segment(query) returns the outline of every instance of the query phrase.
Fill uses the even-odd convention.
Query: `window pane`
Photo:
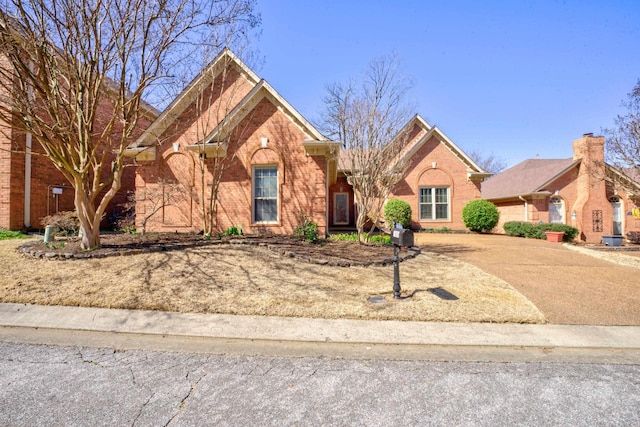
[[[257,199],[255,205],[256,208],[255,217],[256,222],[273,221],[277,221],[277,201],[268,199]]]
[[[254,220],[257,222],[277,222],[277,167],[256,167],[254,170]]]
[[[431,203],[431,188],[421,188],[420,191],[420,203]]]
[[[436,188],[436,203],[447,203],[448,201],[447,192],[447,188]]]
[[[428,220],[432,219],[432,205],[430,204],[421,204],[420,207],[420,219],[423,220]]]
[[[447,219],[448,217],[448,205],[446,204],[437,204],[436,207],[436,219]]]

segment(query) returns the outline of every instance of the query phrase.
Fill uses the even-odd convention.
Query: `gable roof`
[[[546,187],[573,168],[580,164],[580,160],[569,159],[532,159],[526,160],[498,174],[483,182],[481,187],[482,197],[488,200],[493,200],[515,198],[536,195],[547,195],[551,193]]]
[[[133,149],[137,148],[153,146],[168,127],[189,107],[199,94],[203,87],[210,84],[229,64],[234,65],[252,86],[257,85],[260,79],[257,75],[228,48],[224,48],[209,65],[202,70],[157,118],[129,148]]]
[[[417,125],[427,132],[421,137],[416,139],[408,144],[398,160],[398,162],[408,159],[412,156],[427,142],[428,142],[433,135],[460,160],[467,166],[467,171],[468,179],[482,179],[493,175],[483,169],[461,149],[442,131],[435,125],[432,126],[417,113],[407,124],[403,129],[403,132],[410,131]]]
[[[340,143],[331,141],[323,135],[292,106],[265,80],[261,79],[258,83],[223,119],[206,137],[204,143],[209,142],[225,136],[227,132],[234,128],[262,99],[267,98],[278,107],[280,108],[283,113],[290,117],[297,126],[307,135],[309,140],[318,141],[322,141],[339,146]]]
[[[244,118],[259,101],[266,97],[272,102],[296,124],[308,137],[309,141],[320,141],[331,146],[339,147],[339,143],[331,141],[323,135],[290,104],[265,80],[261,79],[228,48],[225,48],[183,91],[129,148],[133,150],[153,146],[162,134],[194,101],[203,87],[211,83],[224,69],[229,64],[235,66],[251,85],[252,89],[229,112],[204,139],[204,144],[223,137]]]

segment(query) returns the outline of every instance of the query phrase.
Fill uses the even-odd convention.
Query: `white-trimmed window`
[[[450,216],[450,204],[449,187],[421,187],[419,190],[419,217],[420,221],[449,220]]]
[[[553,223],[564,224],[564,212],[565,214],[564,202],[562,198],[556,196],[552,196],[549,201],[549,223]]]
[[[254,166],[253,171],[253,219],[255,223],[277,223],[278,219],[278,177],[277,166]]]

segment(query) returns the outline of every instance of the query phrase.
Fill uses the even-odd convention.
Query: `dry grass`
[[[0,302],[6,302],[188,312],[304,317],[430,321],[543,323],[543,314],[524,297],[505,282],[470,265],[446,256],[427,253],[402,263],[400,271],[403,299],[392,299],[393,267],[352,267],[346,268],[316,265],[281,256],[264,248],[246,245],[218,245],[177,251],[86,260],[56,261],[26,258],[14,251],[23,241],[0,241],[0,257],[4,266],[0,284]],[[370,303],[367,298],[380,294],[387,300],[383,303]]]

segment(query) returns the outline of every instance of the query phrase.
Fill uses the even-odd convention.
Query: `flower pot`
[[[563,240],[564,232],[546,231],[545,233],[548,241],[551,242],[562,242]]]
[[[606,235],[606,236],[602,236],[602,239],[605,245],[610,246],[622,246],[623,235]]]

